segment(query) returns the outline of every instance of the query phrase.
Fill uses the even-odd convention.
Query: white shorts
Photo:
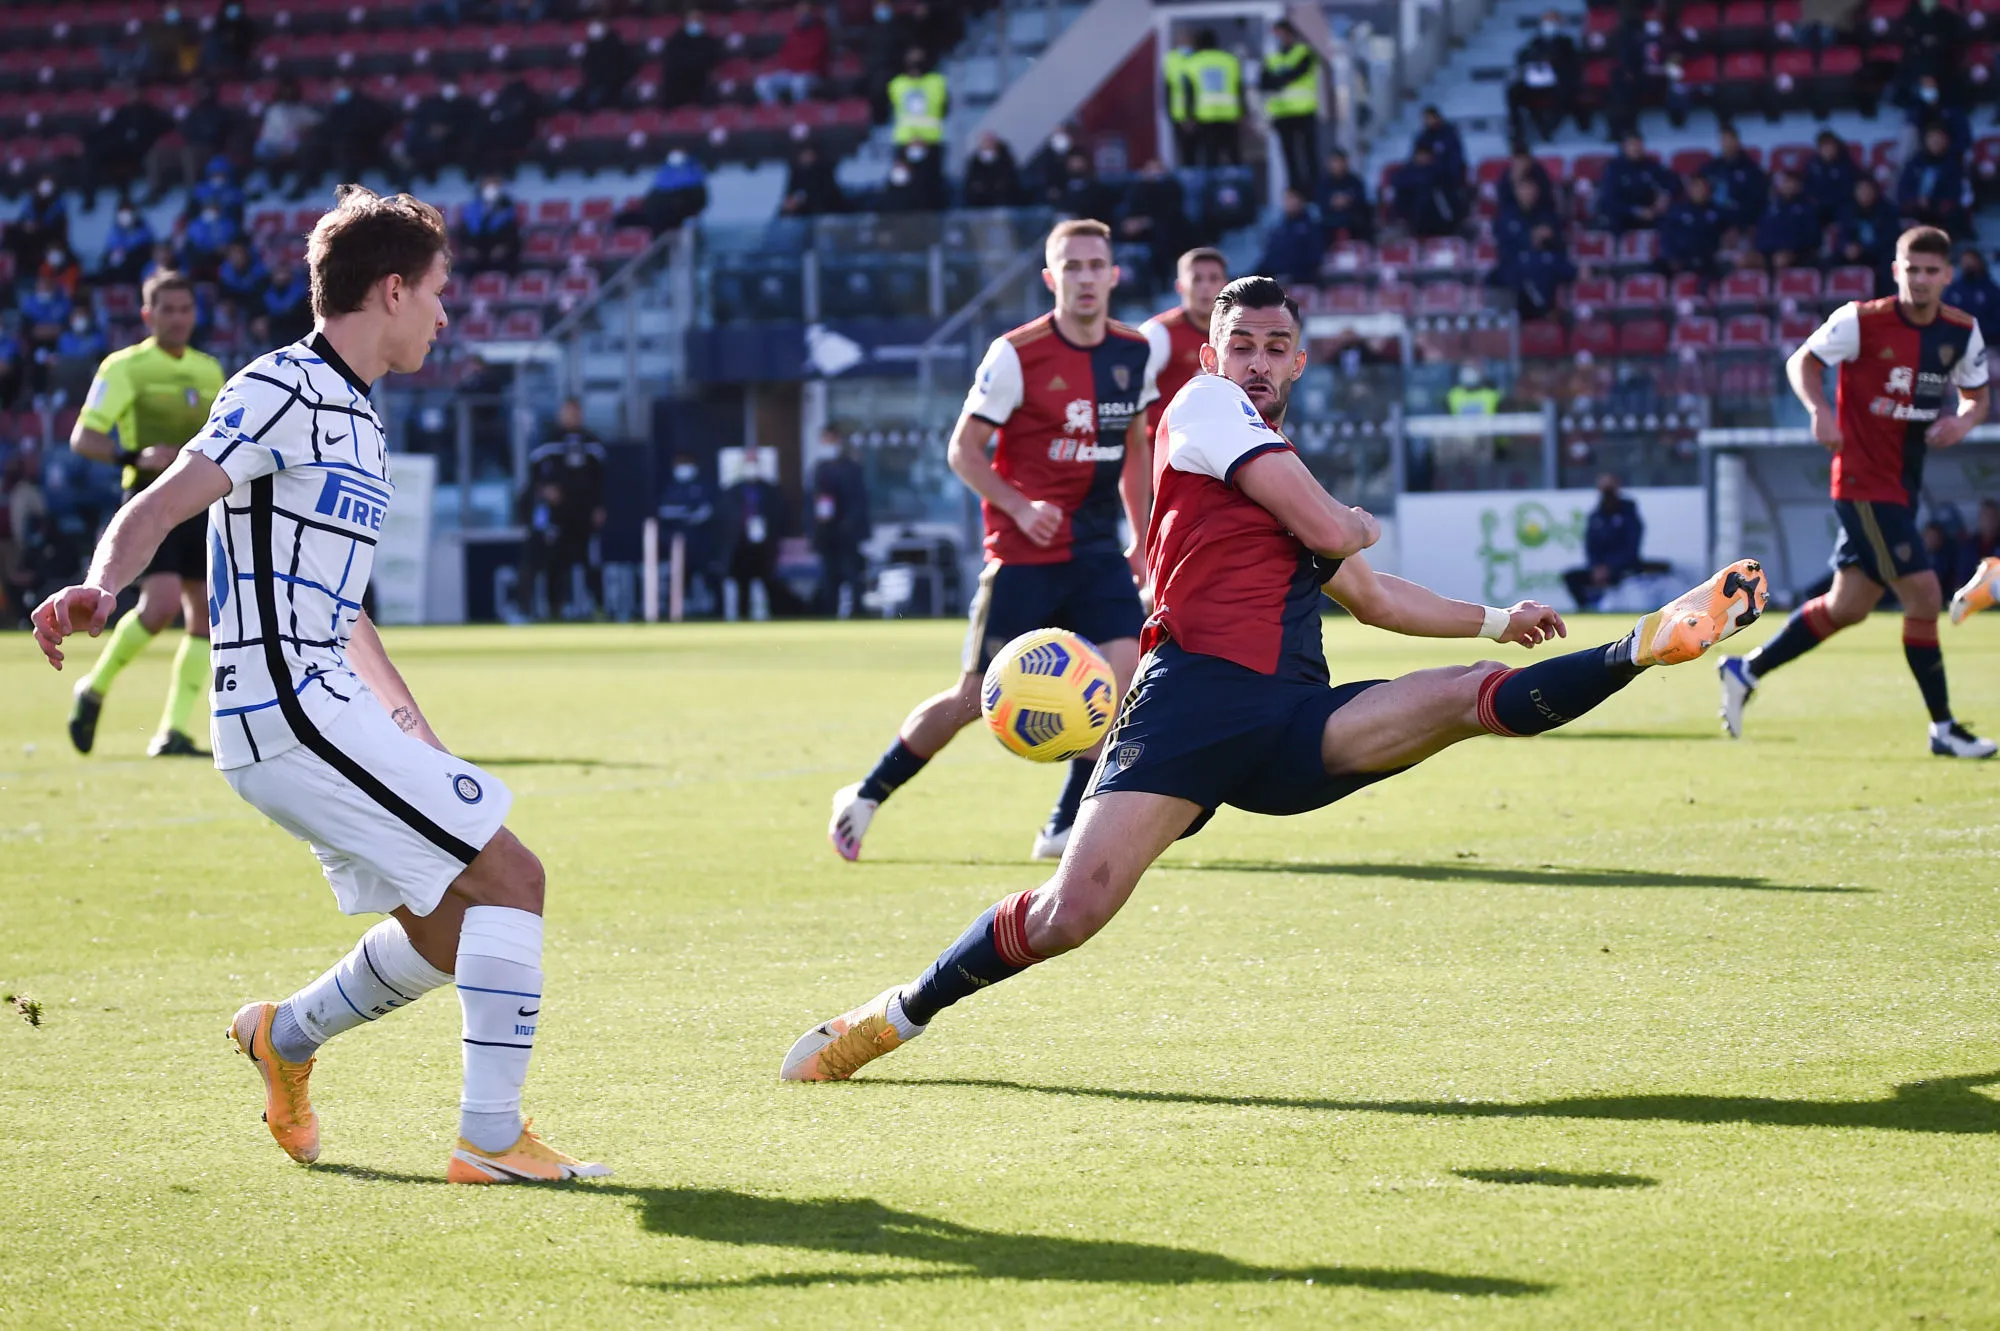
[[[222,772],[239,795],[281,827],[312,846],[344,914],[387,913],[405,905],[418,915],[429,915],[451,883],[501,827],[512,805],[511,791],[487,772],[403,732],[370,694],[363,693],[342,708],[337,719],[315,737],[270,758]]]

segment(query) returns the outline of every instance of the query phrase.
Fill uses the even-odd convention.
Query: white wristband
[[[1489,606],[1482,607],[1484,622],[1477,636],[1498,641],[1506,629],[1510,621],[1509,611]]]

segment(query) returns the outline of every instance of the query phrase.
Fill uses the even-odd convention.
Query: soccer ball
[[[1016,637],[995,656],[984,677],[981,698],[983,715],[995,735],[1008,750],[1031,761],[1054,762],[1080,757],[1100,741],[1110,726],[1117,708],[1115,677],[1107,661],[1088,641],[1068,631],[1044,628]]]

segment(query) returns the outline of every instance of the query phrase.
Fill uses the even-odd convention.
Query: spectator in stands
[[[51,246],[67,246],[69,223],[66,206],[53,178],[44,174],[37,182],[33,192],[12,224],[5,228],[4,242],[15,255],[17,270],[26,273],[38,266]]]
[[[178,6],[169,4],[163,9],[158,20],[143,27],[141,33],[141,56],[140,79],[146,82],[174,82],[186,79],[196,71],[200,57],[200,44],[192,26],[183,22],[183,16]]]
[[[904,56],[915,37],[911,24],[886,0],[877,0],[861,39],[864,77],[875,123],[886,124],[892,115],[887,86],[900,71]]]
[[[243,222],[248,197],[236,179],[234,166],[228,158],[218,155],[209,162],[206,175],[190,187],[185,215],[190,217],[211,204],[239,224]]]
[[[1958,257],[1954,278],[1942,294],[1944,302],[1970,313],[1977,321],[1983,338],[1987,339],[1989,345],[1997,345],[1991,340],[2000,336],[2000,284],[1996,284],[1989,273],[1986,256],[1977,248],[1967,248]]]
[[[1242,160],[1241,131],[1244,112],[1241,61],[1234,53],[1223,49],[1215,30],[1204,27],[1195,34],[1193,52],[1181,62],[1190,80],[1193,96],[1192,110],[1196,155],[1193,165],[1211,167],[1240,165]]]
[[[1493,237],[1502,266],[1511,266],[1528,248],[1535,231],[1539,229],[1560,230],[1561,222],[1552,199],[1545,195],[1532,175],[1512,180],[1510,188],[1501,195],[1493,224]]]
[[[1157,157],[1148,160],[1126,190],[1125,197],[1114,210],[1115,235],[1120,244],[1146,245],[1150,252],[1150,268],[1156,282],[1171,282],[1176,271],[1178,255],[1186,248],[1186,199],[1180,182]]]
[[[1609,81],[1605,94],[1605,109],[1608,129],[1613,141],[1637,131],[1639,109],[1661,65],[1663,25],[1657,15],[1649,15],[1634,6],[1623,9],[1620,20],[1608,43],[1610,62]]]
[[[267,347],[280,346],[304,339],[310,332],[314,322],[310,304],[310,287],[305,271],[288,256],[281,254],[275,260],[268,280],[256,300],[250,325],[253,336],[259,344]]]
[[[176,269],[178,265],[176,253],[178,246],[174,240],[162,239],[155,242],[140,272],[141,283],[157,271]]]
[[[232,217],[212,201],[203,205],[200,212],[187,223],[182,240],[181,266],[197,276],[198,281],[211,280],[229,244],[241,235],[241,228]]]
[[[217,156],[229,156],[237,147],[241,126],[238,114],[222,104],[215,83],[205,78],[193,82],[193,100],[178,121],[178,146],[169,138],[156,145],[148,160],[148,180],[152,198],[157,199],[169,188],[170,174],[182,184],[193,186],[200,177],[205,165]]]
[[[0,410],[13,410],[21,399],[26,376],[27,357],[20,339],[11,331],[0,326]]]
[[[862,550],[872,531],[868,490],[864,471],[852,442],[842,439],[838,432],[830,428],[822,433],[822,447],[829,452],[813,470],[813,543],[822,565],[816,610],[824,616],[848,618],[861,614],[866,583],[866,559]],[[842,591],[849,593],[843,605]]]
[[[1586,565],[1564,572],[1563,579],[1580,609],[1593,610],[1601,598],[1625,578],[1641,571],[1644,524],[1635,502],[1621,494],[1618,477],[1608,473],[1598,478],[1600,501],[1587,520],[1584,538]]]
[[[256,26],[239,0],[229,0],[214,18],[202,48],[201,63],[203,70],[217,77],[238,78],[248,74],[257,39]]]
[[[1510,146],[1507,173],[1499,188],[1499,197],[1504,200],[1511,192],[1513,183],[1525,178],[1534,181],[1543,198],[1558,206],[1559,196],[1548,171],[1536,158],[1525,141],[1516,139]]]
[[[135,284],[157,237],[143,215],[129,203],[121,203],[114,215],[113,224],[106,237],[104,253],[99,265],[98,274],[103,281],[125,284]]]
[[[1852,197],[1854,184],[1861,173],[1846,142],[1832,130],[1822,130],[1817,137],[1815,154],[1806,164],[1804,184],[1806,196],[1810,199],[1822,225],[1832,225]]]
[[[966,164],[963,191],[965,207],[972,208],[1016,207],[1023,201],[1022,182],[1011,148],[991,130],[982,131]]]
[[[723,43],[709,30],[704,11],[692,8],[680,29],[667,38],[663,46],[659,94],[662,106],[669,110],[688,105],[706,104],[711,100],[710,79],[713,71],[724,59]]]
[[[1537,228],[1530,234],[1528,247],[1504,273],[1501,284],[1514,290],[1518,314],[1524,320],[1544,318],[1556,311],[1562,287],[1575,279],[1577,274],[1563,241],[1560,228],[1545,225]]]
[[[1501,390],[1487,382],[1483,365],[1477,359],[1468,359],[1460,365],[1455,383],[1445,396],[1446,410],[1453,416],[1489,416],[1497,413],[1502,397]]]
[[[1172,36],[1161,58],[1162,95],[1171,126],[1177,165],[1192,166],[1196,155],[1193,115],[1193,88],[1185,62],[1193,52],[1190,30],[1184,23],[1172,26]]]
[[[1894,102],[1907,107],[1925,78],[1933,78],[1940,84],[1947,102],[1960,102],[1964,90],[1960,68],[1970,42],[1965,20],[1952,8],[1933,0],[1913,0],[1891,30],[1890,41],[1901,48],[1901,61],[1896,72]]]
[[[967,7],[961,2],[933,4],[926,0],[919,0],[910,7],[911,42],[924,48],[934,60],[940,59],[963,39],[965,28],[962,10]]]
[[[1102,218],[1110,211],[1111,196],[1100,180],[1090,156],[1079,149],[1073,149],[1066,162],[1060,188],[1050,201],[1056,211],[1069,217]]]
[[[304,103],[298,82],[291,77],[280,79],[272,102],[266,107],[253,149],[253,157],[264,169],[272,191],[294,199],[302,190],[303,182],[300,178],[304,151],[309,138],[320,122],[320,113]]]
[[[1599,216],[1608,230],[1619,233],[1656,226],[1672,201],[1678,183],[1663,165],[1647,156],[1642,136],[1632,132],[1623,139],[1620,154],[1607,165],[1599,186],[1598,203]]]
[[[82,159],[81,186],[86,210],[94,210],[98,192],[106,187],[124,193],[140,176],[150,153],[171,126],[171,119],[129,85],[119,85],[112,93],[112,108],[87,135]]]
[[[703,165],[680,148],[671,149],[653,178],[637,209],[620,215],[617,220],[620,225],[644,225],[656,235],[675,229],[704,210],[708,202],[707,176]]]
[[[585,113],[622,106],[627,85],[638,71],[638,57],[623,37],[600,17],[591,21],[586,30],[586,40],[580,62],[577,108]]]
[[[816,145],[808,141],[800,144],[791,161],[779,211],[782,216],[806,217],[837,213],[845,210],[846,200],[835,174],[834,164],[823,157]]]
[[[826,77],[831,45],[831,33],[825,21],[810,3],[799,3],[795,9],[793,23],[768,69],[756,76],[755,85],[758,100],[767,105],[777,104],[782,95],[795,105],[812,98]]]
[[[56,355],[63,360],[84,365],[85,378],[95,370],[97,364],[108,351],[107,340],[102,330],[97,327],[89,308],[77,307],[71,310],[67,326],[57,339],[55,346]]]
[[[1726,229],[1733,231],[1756,228],[1769,209],[1769,180],[1763,168],[1743,147],[1737,130],[1725,125],[1719,132],[1719,153],[1701,166],[1700,172],[1711,184],[1713,202],[1723,217]]]
[[[44,361],[61,336],[73,307],[72,299],[47,276],[37,276],[32,287],[17,299],[31,357],[38,364]]]
[[[1511,133],[1516,138],[1526,138],[1526,125],[1531,120],[1545,141],[1552,140],[1563,118],[1573,116],[1580,131],[1588,132],[1590,116],[1581,98],[1581,61],[1575,41],[1563,31],[1561,14],[1552,8],[1542,15],[1537,33],[1516,52],[1514,78],[1506,91]]]
[[[1718,276],[1721,268],[1719,254],[1722,238],[1728,228],[1721,210],[1713,200],[1708,176],[1696,173],[1684,177],[1684,194],[1672,204],[1660,223],[1660,253],[1662,266],[1668,274],[1694,273],[1706,281]]]
[[[1799,178],[1789,172],[1779,172],[1775,179],[1775,188],[1766,213],[1757,225],[1753,241],[1755,251],[1773,271],[1782,271],[1793,266],[1812,265],[1818,261],[1823,234],[1813,204],[1804,196]]]
[[[543,99],[523,77],[515,75],[488,101],[483,98],[473,113],[475,120],[483,115],[483,127],[479,133],[477,164],[482,171],[513,175],[532,146],[543,111]]]
[[[723,538],[729,548],[725,560],[729,585],[735,589],[735,616],[751,617],[753,584],[762,584],[771,610],[776,613],[785,594],[776,576],[779,543],[785,524],[782,491],[763,475],[761,454],[756,444],[747,442],[742,449],[742,463],[738,481],[723,491],[720,503]]]
[[[246,324],[256,314],[256,304],[270,278],[267,270],[246,241],[240,238],[230,243],[218,268],[215,279],[220,299],[236,313],[238,324]]]
[[[1396,170],[1391,182],[1394,212],[1411,233],[1419,237],[1437,237],[1456,234],[1463,220],[1459,190],[1455,179],[1437,165],[1430,148],[1420,142],[1409,160]]]
[[[928,143],[909,143],[897,149],[888,172],[881,207],[884,212],[942,212],[949,205],[948,190],[943,180],[941,154]]]
[[[692,453],[681,449],[674,457],[669,480],[661,494],[657,512],[669,550],[673,536],[682,536],[686,586],[695,598],[708,599],[708,580],[713,572],[715,503],[710,488],[702,478],[700,465]]]
[[[1904,215],[1943,229],[1959,240],[1971,234],[1963,201],[1964,181],[1962,158],[1951,150],[1949,131],[1942,124],[1934,122],[1924,130],[1922,151],[1912,155],[1905,163],[1899,176],[1896,202]]]
[[[1902,229],[1899,211],[1893,203],[1883,197],[1874,178],[1864,174],[1856,181],[1851,199],[1842,211],[1836,226],[1834,244],[1835,258],[1840,264],[1869,266],[1877,272],[1876,291],[1880,293],[1888,290],[1891,263],[1897,239]]]
[[[353,87],[345,80],[336,81],[327,111],[311,139],[300,174],[308,183],[323,178],[329,170],[341,181],[359,180],[366,173],[384,168],[387,158],[384,140],[398,117],[382,102]]]
[[[947,114],[951,104],[949,86],[944,74],[931,66],[930,57],[922,47],[913,46],[905,53],[904,72],[891,80],[888,89],[892,110],[892,140],[898,146],[920,143],[942,148]]]
[[[1272,50],[1262,60],[1259,71],[1259,86],[1264,95],[1263,112],[1270,129],[1278,140],[1287,184],[1309,200],[1316,191],[1318,168],[1318,123],[1323,105],[1321,61],[1318,54],[1289,20],[1280,18],[1270,28]]]
[[[469,140],[472,122],[469,110],[456,81],[447,81],[435,92],[421,99],[405,125],[403,137],[393,150],[399,165],[419,182],[434,182],[445,167],[454,164]]]
[[[1283,191],[1280,217],[1268,232],[1254,271],[1288,284],[1310,284],[1317,281],[1326,246],[1323,230],[1299,190],[1288,188]]]
[[[1375,230],[1375,217],[1364,180],[1353,171],[1347,153],[1336,148],[1327,157],[1316,200],[1321,220],[1330,241],[1345,240],[1372,241]]]
[[[52,246],[46,253],[37,270],[36,276],[46,278],[70,298],[75,299],[82,281],[82,274],[80,264],[76,257],[63,246]]]
[[[478,193],[462,207],[455,258],[469,276],[486,271],[517,272],[520,265],[522,238],[517,206],[499,175],[488,175],[482,181]]]
[[[1455,188],[1462,189],[1466,179],[1467,163],[1462,139],[1457,129],[1445,119],[1436,105],[1428,105],[1422,111],[1422,126],[1415,139],[1414,149],[1428,149],[1438,172]]]
[[[1942,125],[1948,133],[1950,151],[1961,158],[1971,150],[1973,141],[1971,122],[1962,104],[1944,100],[1938,78],[1926,74],[1918,82],[1913,92],[1913,99],[1906,113],[1910,130],[1920,133],[1934,123]]]
[[[1080,128],[1073,121],[1065,121],[1052,132],[1049,138],[1030,160],[1026,172],[1029,185],[1038,195],[1042,202],[1053,205],[1061,196],[1068,173],[1068,162],[1080,143]]]

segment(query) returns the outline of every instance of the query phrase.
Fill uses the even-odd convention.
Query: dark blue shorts
[[[1081,555],[1063,563],[1042,565],[986,564],[970,607],[970,624],[963,653],[963,670],[982,673],[1002,646],[1020,635],[1042,628],[1066,628],[1096,645],[1139,636],[1145,618],[1129,565],[1121,553]]]
[[[1381,680],[1336,685],[1265,675],[1221,658],[1188,652],[1169,640],[1145,657],[1106,743],[1088,796],[1115,791],[1138,791],[1187,799],[1204,810],[1182,835],[1194,835],[1223,804],[1255,813],[1283,816],[1316,810],[1395,773],[1387,772],[1335,777],[1324,771],[1322,739],[1327,717]]]
[[[1843,530],[1830,561],[1835,569],[1856,568],[1886,588],[1898,578],[1933,568],[1922,541],[1914,507],[1887,502],[1835,500],[1833,504]]]

